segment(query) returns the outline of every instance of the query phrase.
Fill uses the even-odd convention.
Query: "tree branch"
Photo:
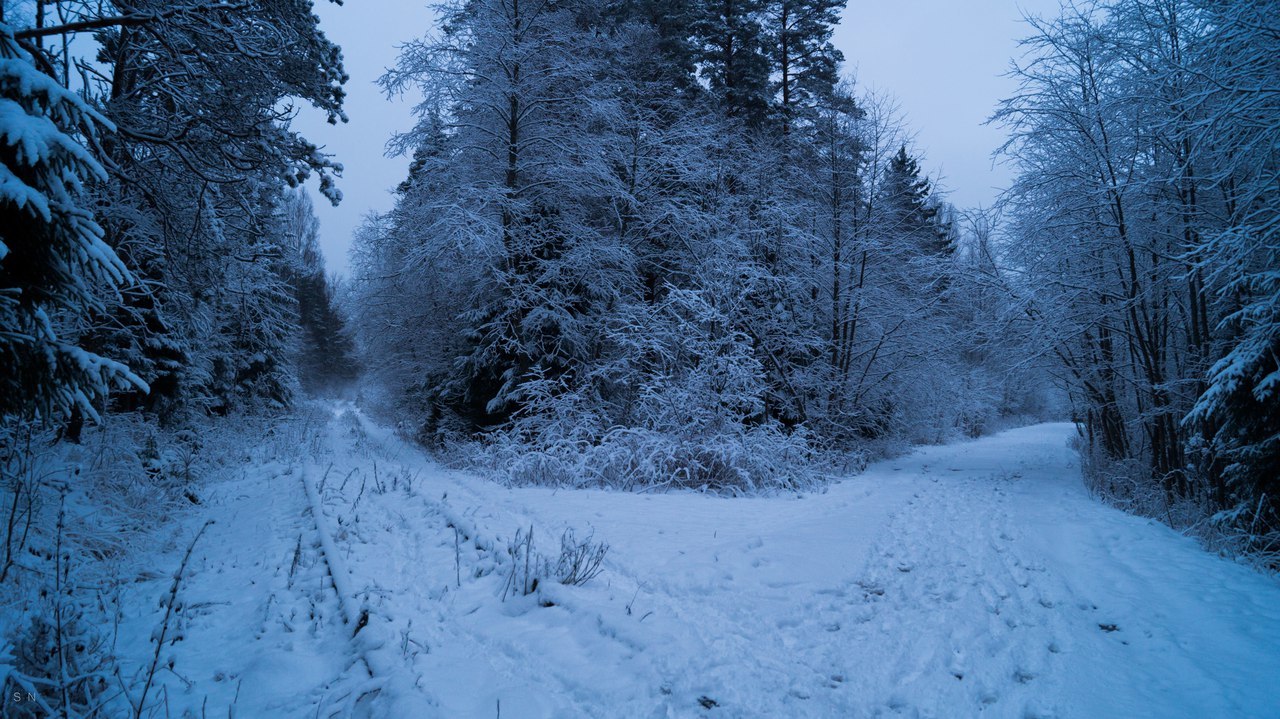
[[[248,8],[247,2],[235,3],[218,2],[206,5],[185,6],[154,13],[133,13],[119,16],[98,18],[44,27],[27,29],[14,33],[15,40],[25,40],[57,35],[89,31],[115,27],[139,26],[181,15],[224,10],[239,10]]]

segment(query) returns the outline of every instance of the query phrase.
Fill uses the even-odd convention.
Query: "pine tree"
[[[465,304],[451,308],[470,348],[444,371],[434,366],[430,373],[441,378],[426,391],[479,428],[503,422],[526,406],[526,383],[557,381],[593,350],[594,338],[585,330],[603,297],[618,292],[620,283],[591,276],[612,271],[614,244],[601,238],[591,194],[606,171],[597,142],[604,128],[596,109],[609,103],[594,93],[604,86],[601,60],[614,40],[581,26],[592,10],[587,4],[531,4],[505,0],[486,0],[444,6],[445,32],[441,37],[410,45],[384,81],[389,90],[422,85],[432,107],[449,108],[443,135],[436,115],[427,110],[413,135],[419,162],[401,197],[403,211],[420,219],[417,227],[400,226],[397,232],[416,237],[419,252],[438,255],[458,247],[471,256],[472,269],[460,276],[439,278],[441,285],[467,280]]]
[[[111,123],[50,77],[36,70],[32,56],[17,44],[9,27],[0,23],[0,415],[49,421],[77,410],[96,417],[96,407],[111,386],[135,386],[145,391],[146,385],[121,364],[86,351],[67,338],[88,310],[103,308],[94,291],[95,286],[115,287],[127,281],[130,273],[103,240],[102,230],[82,203],[85,182],[105,180],[105,171],[81,141],[96,141],[101,129],[112,130]]]
[[[838,80],[838,67],[844,55],[831,44],[831,37],[847,0],[773,0],[768,6],[766,14],[766,29],[776,83],[772,98],[782,116],[784,129],[788,131],[801,115],[814,109],[818,101],[830,98]]]
[[[690,0],[621,0],[620,2],[604,4],[601,11],[616,25],[618,31],[630,33],[626,44],[628,51],[618,58],[621,64],[633,63],[644,70],[630,77],[661,88],[665,99],[691,100],[702,95],[705,89],[697,82],[697,68],[701,54],[696,39],[690,32],[701,12],[701,3]]]
[[[697,57],[701,74],[707,81],[713,95],[727,113],[750,125],[759,125],[767,118],[769,104],[769,79],[770,67],[766,35],[762,22],[764,0],[700,0],[698,15],[691,29],[698,52]]]

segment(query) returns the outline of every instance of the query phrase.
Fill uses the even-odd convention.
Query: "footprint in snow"
[[[856,584],[864,591],[864,599],[873,596],[879,597],[885,594],[884,588],[875,582],[860,581]]]

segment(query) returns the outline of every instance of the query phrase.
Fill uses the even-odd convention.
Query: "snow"
[[[206,518],[216,519],[192,556],[193,571],[184,583],[183,641],[165,649],[174,666],[160,676],[172,714],[220,715],[233,705],[237,716],[648,717],[992,716],[1280,717],[1280,587],[1273,579],[1216,556],[1159,523],[1118,512],[1090,498],[1082,487],[1067,424],[1041,424],[962,444],[931,447],[877,465],[818,494],[733,499],[685,492],[659,494],[507,487],[442,467],[350,406],[337,406],[321,420],[262,439],[237,477],[215,486],[178,535],[187,539]],[[565,527],[610,543],[604,573],[583,587],[544,584],[538,595],[503,599],[506,542],[532,525],[541,549],[555,548]],[[134,638],[126,653],[149,658],[148,636],[164,577],[136,584],[121,636]],[[318,546],[335,558],[354,609],[344,618]],[[352,637],[351,617],[366,610],[369,623]],[[186,544],[173,542],[171,567]]]
[[[6,165],[0,164],[0,198],[12,203],[20,209],[30,207],[32,211],[47,221],[51,219],[51,212],[48,200],[42,193],[24,182],[13,173]],[[7,247],[0,256],[1,260],[7,252]]]
[[[48,163],[55,157],[62,156],[72,160],[87,173],[103,180],[107,178],[105,170],[89,150],[64,133],[54,120],[82,131],[95,132],[95,123],[113,131],[114,125],[75,94],[40,72],[27,60],[21,57],[0,57],[0,86],[33,104],[36,99],[40,100],[39,113],[8,97],[0,98],[0,141],[11,148],[16,162],[31,168]],[[74,187],[80,182],[74,173],[66,173],[63,181]]]
[[[19,96],[36,96],[42,100],[42,104],[57,115],[57,120],[67,122],[74,115],[87,116],[93,123],[111,132],[116,130],[115,125],[74,91],[64,87],[51,77],[36,69],[29,54],[14,42],[4,26],[0,41],[8,45],[6,49],[11,56],[0,57],[0,79]]]

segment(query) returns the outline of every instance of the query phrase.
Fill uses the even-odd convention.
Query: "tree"
[[[1205,14],[1208,38],[1198,67],[1210,81],[1185,98],[1189,116],[1200,119],[1192,128],[1197,134],[1210,132],[1217,162],[1212,173],[1199,172],[1203,182],[1221,187],[1228,197],[1226,227],[1215,233],[1203,233],[1194,249],[1199,269],[1219,286],[1218,297],[1229,308],[1220,325],[1226,336],[1222,356],[1207,370],[1207,384],[1184,423],[1199,432],[1203,442],[1192,441],[1200,470],[1216,490],[1218,505],[1229,510],[1229,524],[1246,531],[1247,548],[1274,557],[1280,546],[1280,410],[1280,274],[1280,196],[1274,184],[1280,138],[1280,89],[1280,32],[1275,3],[1253,0],[1233,4],[1193,3],[1193,8]]]
[[[691,28],[701,74],[709,84],[712,94],[728,114],[750,125],[758,125],[765,120],[769,106],[769,82],[770,66],[766,34],[761,22],[764,0],[700,0],[699,9]]]
[[[1273,502],[1278,448],[1274,442],[1275,310],[1276,219],[1280,214],[1274,189],[1278,66],[1273,2],[1215,3],[1192,0],[1118,0],[1086,6],[1070,6],[1054,21],[1034,21],[1028,61],[1015,67],[1024,89],[996,114],[1014,131],[1008,149],[1022,170],[1009,198],[1016,240],[1010,262],[1024,271],[1025,312],[1040,322],[1044,338],[1065,367],[1088,444],[1089,480],[1102,492],[1179,524],[1195,524],[1211,511],[1234,532],[1252,526],[1238,549],[1272,551],[1278,516]]]
[[[906,206],[920,228],[943,232],[937,201],[912,160],[908,182],[921,204],[895,203],[884,187],[903,128],[887,103],[864,99],[833,85],[838,55],[829,45],[836,4],[690,3],[675,21],[636,3],[472,1],[441,6],[441,34],[409,45],[383,83],[392,92],[415,86],[425,90],[417,125],[396,143],[414,159],[391,212],[369,219],[358,235],[353,291],[359,352],[374,377],[386,384],[384,400],[427,441],[479,440],[477,457],[514,480],[542,482],[571,478],[614,484],[665,481],[727,489],[794,485],[817,449],[850,449],[869,439],[902,436],[934,440],[956,430],[957,420],[938,399],[965,391],[953,378],[957,361],[938,286],[944,257],[927,256],[900,229],[892,208]]]
[[[298,320],[302,346],[297,362],[299,378],[303,388],[313,393],[340,391],[355,380],[354,348],[348,335],[345,321],[337,306],[335,291],[336,281],[326,275],[324,259],[319,244],[319,224],[309,197],[303,190],[287,194],[281,208],[281,219],[290,244],[292,260],[288,272],[298,310]]]
[[[770,49],[770,57],[776,78],[773,100],[781,113],[784,131],[789,132],[799,117],[813,110],[817,103],[830,97],[838,81],[838,67],[844,56],[831,43],[832,34],[847,0],[774,0],[767,5],[765,27]]]
[[[411,211],[428,216],[436,232],[430,244],[466,248],[484,268],[463,310],[462,331],[472,347],[449,381],[436,386],[437,396],[479,427],[504,421],[523,407],[522,385],[533,378],[558,378],[595,350],[587,327],[599,305],[620,290],[620,282],[608,276],[621,261],[618,248],[603,237],[592,216],[593,200],[585,194],[605,170],[592,128],[597,121],[592,84],[606,39],[579,29],[576,22],[581,5],[487,0],[441,6],[444,35],[407,46],[399,64],[382,81],[391,92],[419,84],[428,98],[413,145],[436,157],[423,156],[420,173],[437,173],[448,182],[411,188],[419,199]],[[444,131],[442,149],[430,149]]]
[[[101,130],[112,131],[112,124],[78,97],[35,68],[33,56],[18,45],[9,26],[0,24],[0,362],[0,416],[50,421],[78,410],[93,416],[111,386],[145,388],[146,384],[120,363],[91,353],[64,337],[91,310],[102,307],[94,286],[116,287],[128,281],[129,271],[103,240],[102,231],[83,201],[85,183],[105,178],[105,170],[79,139],[97,140]]]
[[[929,179],[922,176],[918,160],[907,153],[906,145],[902,145],[889,162],[883,184],[881,201],[890,229],[906,242],[912,243],[917,251],[926,255],[946,256],[955,250],[949,244],[949,230],[940,214],[940,207],[933,195],[933,190]]]
[[[175,5],[158,1],[86,8],[84,20],[99,41],[98,64],[80,66],[105,113],[120,130],[103,148],[113,183],[97,188],[107,240],[141,279],[89,337],[96,346],[115,348],[154,383],[152,395],[117,397],[121,407],[141,407],[168,417],[185,406],[219,412],[259,397],[286,402],[293,371],[285,353],[296,313],[286,271],[286,249],[274,219],[284,188],[302,183],[312,172],[320,175],[322,193],[335,203],[340,197],[332,178],[341,168],[288,127],[295,102],[306,102],[327,113],[331,122],[344,121],[341,52],[323,36],[306,0]]]

